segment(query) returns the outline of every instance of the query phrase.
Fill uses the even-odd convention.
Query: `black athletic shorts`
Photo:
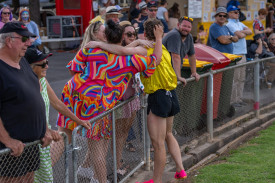
[[[148,95],[148,104],[147,113],[148,115],[150,111],[157,116],[165,118],[173,116],[179,113],[180,109],[177,96],[175,90],[168,91],[161,89],[153,93]]]
[[[39,167],[40,163],[40,155],[39,148],[38,144],[30,146],[29,146],[24,149],[23,153],[19,157],[11,156],[10,153],[4,155],[0,153],[0,176],[3,177],[16,177],[23,176],[30,172],[36,171]]]

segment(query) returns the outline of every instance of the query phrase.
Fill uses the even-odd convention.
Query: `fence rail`
[[[64,141],[64,150],[61,146],[57,149],[63,152],[61,157],[53,167],[54,175],[54,182],[76,182],[107,182],[107,178],[110,182],[125,182],[134,173],[140,168],[150,169],[150,161],[154,159],[153,154],[150,150],[150,141],[147,129],[147,107],[146,96],[140,94],[118,104],[113,108],[99,115],[91,120],[92,125],[105,118],[111,123],[111,135],[109,139],[95,140],[91,140],[83,136],[85,130],[81,125],[75,128],[72,135],[72,146],[68,144],[67,136],[63,133]],[[275,56],[270,58],[260,59],[216,70],[211,70],[206,73],[202,73],[200,81],[196,82],[194,78],[187,78],[187,84],[184,88],[180,82],[176,89],[181,109],[180,113],[175,116],[173,132],[180,146],[183,145],[204,133],[209,133],[211,139],[215,138],[213,133],[214,129],[241,115],[255,110],[255,117],[259,117],[259,109],[262,107],[275,101],[274,90],[275,87],[270,87],[270,83],[267,83],[266,74],[271,68],[266,67],[264,63],[274,60]],[[239,68],[245,68],[244,88],[241,94],[243,103],[232,103],[232,86],[235,84],[233,80],[234,76]],[[138,100],[138,106],[130,118],[124,117],[128,113],[126,109],[129,105]],[[135,152],[130,152],[125,145],[126,142],[125,133],[135,147]],[[79,166],[88,167],[90,172],[86,172],[87,176],[79,173]],[[0,159],[11,152],[8,148],[0,151]],[[40,141],[36,141],[31,143],[27,143],[25,148],[31,147],[40,143]],[[135,138],[127,135],[129,131]],[[123,170],[128,170],[121,176]],[[119,160],[123,159],[123,163]]]

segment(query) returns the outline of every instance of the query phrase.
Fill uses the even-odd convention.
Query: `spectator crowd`
[[[88,178],[92,182],[106,183],[113,180],[107,174],[106,159],[112,132],[112,121],[110,116],[106,116],[90,125],[89,121],[98,115],[114,107],[118,102],[126,100],[136,95],[148,95],[148,129],[154,153],[154,166],[153,177],[144,183],[161,183],[166,161],[166,153],[165,142],[176,165],[175,179],[183,179],[187,177],[182,162],[180,148],[172,133],[173,121],[174,117],[180,110],[178,99],[175,89],[179,80],[184,86],[188,85],[186,79],[181,74],[183,59],[187,56],[189,60],[191,73],[190,77],[194,77],[196,81],[200,81],[200,76],[196,71],[196,56],[194,43],[206,44],[221,52],[238,55],[242,57],[238,64],[244,63],[255,58],[256,54],[261,58],[273,57],[275,53],[275,35],[273,31],[275,27],[274,8],[260,9],[257,17],[253,22],[253,30],[249,29],[240,19],[241,12],[238,1],[230,0],[226,7],[217,7],[214,17],[215,21],[207,31],[201,24],[195,41],[191,33],[194,20],[190,17],[181,15],[179,4],[175,3],[167,10],[168,0],[159,0],[133,1],[127,15],[123,10],[114,0],[103,0],[103,6],[98,9],[98,15],[92,19],[84,34],[83,41],[74,59],[68,62],[67,67],[73,77],[65,84],[60,101],[46,79],[46,74],[48,67],[48,59],[52,54],[43,54],[38,48],[41,43],[38,26],[30,18],[30,14],[28,8],[22,8],[19,13],[19,20],[14,20],[10,7],[3,7],[0,12],[0,149],[11,148],[11,154],[6,156],[13,161],[7,162],[0,158],[0,182],[45,182],[53,182],[52,167],[61,156],[60,152],[51,151],[55,145],[62,148],[63,143],[58,132],[63,132],[67,134],[71,144],[72,132],[78,125],[84,126],[81,135],[87,138],[88,149],[85,159],[78,168],[78,175]],[[135,146],[132,142],[136,135],[132,128],[133,122],[139,116],[140,100],[136,98],[117,111],[116,125],[117,153],[117,171],[119,180],[127,173],[122,162],[122,151],[124,147],[131,152],[135,152]],[[233,80],[231,102],[236,108],[247,104],[242,100],[246,73],[246,67],[235,68]],[[59,111],[57,121],[58,131],[52,130],[49,124],[49,104]],[[42,144],[30,150],[33,156],[30,161],[24,149],[24,143],[31,142],[37,140],[42,140]],[[267,82],[275,82],[275,62],[271,61],[265,64],[269,69],[267,76]],[[268,16],[268,28],[261,23]],[[253,40],[247,42],[246,37],[254,33]]]

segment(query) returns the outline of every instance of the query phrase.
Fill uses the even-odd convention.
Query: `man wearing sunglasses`
[[[152,0],[147,3],[147,11],[146,9],[148,16],[148,17],[143,20],[139,25],[138,38],[141,39],[145,39],[144,32],[144,22],[148,19],[158,19],[157,16],[158,6],[158,2],[153,0]],[[169,29],[168,31],[168,26],[166,22],[162,19],[160,19],[163,25],[164,29],[164,36],[167,32],[168,33]]]
[[[36,76],[33,72],[28,63],[23,57],[27,49],[31,44],[30,37],[35,37],[37,36],[28,31],[27,27],[21,22],[7,22],[0,31],[0,149],[9,148],[11,149],[11,153],[1,157],[0,160],[0,182],[11,182],[15,183],[24,182],[33,182],[34,171],[38,169],[39,165],[39,149],[38,145],[31,146],[24,149],[24,143],[31,142],[42,139],[42,147],[48,146],[51,142],[51,136],[46,126],[45,104],[41,95],[39,82]]]
[[[191,69],[191,73],[192,71],[191,77],[195,77],[195,78],[197,82],[200,78],[199,74],[197,74],[196,69],[196,62],[194,44],[192,35],[190,33],[192,29],[192,27],[193,19],[186,16],[182,16],[179,20],[177,27],[170,31],[163,39],[163,45],[166,47],[170,54],[172,58],[173,67],[177,76],[178,81],[182,82],[184,86],[186,85],[186,81],[184,77],[181,76],[181,69],[183,61],[183,59],[187,54],[190,63]]]
[[[242,56],[242,60],[241,60],[237,63],[240,64],[246,62],[247,46],[245,37],[252,34],[252,31],[246,26],[241,22],[239,20],[239,8],[233,5],[229,5],[227,9],[228,15],[229,17],[228,22],[226,25],[230,31],[234,33],[238,38],[238,42],[233,42],[233,54]],[[234,75],[232,92],[231,103],[239,105],[242,104],[246,104],[242,101],[245,78],[245,74],[246,68],[244,67],[239,67],[241,68],[236,68],[234,71]]]
[[[228,16],[227,11],[225,7],[218,7],[216,11],[215,18],[215,22],[210,26],[209,33],[209,38],[211,47],[221,52],[233,54],[233,42],[237,42],[238,41],[238,37],[231,31],[230,31],[226,25],[224,25],[226,21]]]

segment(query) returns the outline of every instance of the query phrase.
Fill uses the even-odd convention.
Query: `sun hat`
[[[223,13],[227,14],[227,11],[225,7],[218,7],[216,11],[215,18],[219,13]]]

